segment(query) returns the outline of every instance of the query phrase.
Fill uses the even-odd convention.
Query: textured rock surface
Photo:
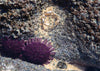
[[[100,1],[93,1],[89,0],[91,1],[85,0],[78,1],[72,0],[68,1],[63,0],[62,2],[62,6],[64,2],[67,2],[65,3],[70,2],[69,5],[68,10],[71,14],[69,15],[68,13],[68,16],[65,21],[65,26],[63,28],[64,32],[62,33],[66,32],[65,36],[67,37],[65,38],[63,38],[64,37],[58,35],[57,37],[62,37],[62,45],[58,50],[59,52],[58,51],[57,57],[61,59],[68,60],[66,61],[71,61],[73,63],[77,63],[79,64],[93,66],[100,67],[100,44],[99,44],[100,42],[99,37],[100,37],[99,33],[100,35],[100,30],[99,26],[100,22],[100,11],[99,4],[100,6]],[[58,1],[53,3],[57,3],[59,6],[60,0],[56,0]],[[67,6],[66,3],[65,6]],[[60,52],[61,50],[61,53],[58,53]],[[67,38],[69,37],[70,39]],[[65,39],[65,44],[64,42]],[[58,43],[60,44],[59,41]],[[73,22],[70,22],[71,21]],[[66,26],[68,27],[65,27]],[[68,54],[65,54],[66,53]]]
[[[2,57],[0,55],[0,71],[5,71],[3,70],[9,71],[7,70],[14,71],[41,71],[39,70],[44,71],[51,71],[47,69],[46,70],[43,66],[39,65],[36,65],[28,63],[24,61],[22,61],[18,59],[12,60],[14,59]]]
[[[100,2],[98,2],[98,0],[93,1],[91,0],[22,0],[22,2],[19,0],[14,1],[14,0],[6,2],[6,0],[4,1],[0,0],[0,38],[6,36],[12,36],[13,38],[26,39],[34,37],[39,37],[43,39],[47,39],[52,42],[53,46],[57,52],[55,56],[56,59],[62,60],[66,61],[70,63],[74,63],[79,64],[85,66],[92,66],[100,68],[100,6]],[[46,18],[44,21],[48,20],[47,21],[49,22],[43,22],[43,21],[44,17],[40,17],[44,15]],[[46,31],[41,27],[45,26],[48,31]],[[54,21],[58,23],[57,24],[55,23],[54,22]],[[46,19],[49,18],[50,18],[50,20]],[[51,27],[51,25],[53,26],[55,27]],[[56,16],[56,17],[53,16],[57,15]],[[44,14],[46,13],[46,15]],[[44,12],[45,10],[45,13]],[[58,17],[60,18],[57,18]],[[49,28],[51,29],[48,29]]]

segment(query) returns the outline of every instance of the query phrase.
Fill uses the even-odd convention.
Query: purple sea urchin
[[[48,62],[54,58],[51,56],[55,54],[55,52],[53,52],[54,48],[53,49],[51,43],[46,40],[43,41],[39,38],[31,39],[24,41],[25,40],[20,40],[8,38],[4,39],[5,38],[1,39],[0,40],[1,47],[0,48],[1,48],[0,51],[3,56],[7,56],[13,58],[19,58],[25,61],[27,61],[31,63],[43,65],[44,64],[50,63]]]
[[[21,57],[22,49],[23,51],[25,47],[24,40],[20,40],[7,38],[8,39],[2,39],[2,43],[1,41],[2,45],[2,47],[1,52],[5,55],[10,57],[15,58]]]
[[[45,64],[49,63],[49,59],[50,60],[54,59],[50,56],[55,54],[55,52],[51,52],[55,49],[53,47],[52,49],[51,43],[46,40],[43,41],[39,38],[34,38],[36,39],[31,39],[27,41],[26,42],[26,47],[24,51],[23,55],[25,59],[24,60],[29,62],[42,65]]]

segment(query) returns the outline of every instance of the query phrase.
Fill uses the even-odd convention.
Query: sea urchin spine
[[[55,49],[53,47],[52,49],[51,43],[46,40],[42,41],[40,38],[36,38],[34,39],[30,39],[27,41],[26,42],[26,47],[23,53],[24,59],[26,61],[33,63],[42,65],[45,64],[49,63],[49,61],[53,59],[51,55],[54,55],[56,53],[52,51]]]
[[[14,58],[18,58],[22,55],[22,51],[23,51],[25,47],[24,40],[20,40],[8,38],[4,39],[6,38],[2,39],[1,45],[2,43],[1,55],[3,52],[3,55],[8,56]]]

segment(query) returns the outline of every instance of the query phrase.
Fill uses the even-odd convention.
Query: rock
[[[0,38],[7,36],[9,37],[11,36],[14,38],[23,39],[27,39],[35,37],[38,37],[43,39],[47,39],[52,42],[53,47],[55,48],[56,54],[54,58],[61,60],[63,60],[70,63],[77,64],[81,66],[83,66],[88,67],[88,66],[100,68],[100,54],[99,50],[100,44],[100,27],[99,6],[100,2],[98,0],[98,2],[87,0],[46,0],[22,0],[22,2],[19,1],[21,0],[14,1],[16,0],[9,0],[7,3],[7,0],[4,1],[0,0]],[[44,24],[44,22],[41,21],[41,15],[43,18],[44,11],[48,12],[47,13],[47,15],[45,15],[46,18],[50,15],[52,15],[50,18],[50,19],[45,19],[45,23],[46,21],[47,20],[51,20],[53,21],[48,21],[48,25],[45,29],[51,31],[46,31],[41,27],[41,23],[43,25],[47,25],[47,23]],[[52,8],[54,9],[52,9],[49,10],[47,9],[49,8],[53,7]],[[57,24],[53,23],[57,21]],[[52,10],[52,12],[51,14],[50,12]],[[56,14],[53,16],[52,14]],[[54,17],[55,15],[57,17]],[[50,14],[48,14],[49,12]],[[51,18],[52,17],[54,18]],[[58,17],[60,18],[57,18]],[[50,26],[51,25],[53,26]]]
[[[17,71],[51,71],[49,69],[45,69],[42,65],[36,65],[29,63],[28,63],[24,61],[22,61],[18,59],[14,59],[2,57],[0,55],[0,71],[6,70]]]
[[[57,52],[55,56],[56,58],[64,60],[69,62],[70,63],[74,63],[79,64],[85,66],[91,66],[100,68],[100,55],[97,53],[100,53],[99,50],[95,50],[100,46],[99,42],[100,44],[99,36],[100,32],[98,26],[99,28],[98,19],[94,16],[95,12],[94,14],[95,9],[97,9],[98,5],[96,6],[94,5],[98,4],[94,2],[95,1],[90,2],[83,0],[85,1],[76,1],[70,0],[70,1],[72,2],[68,4],[69,6],[67,10],[66,6],[68,5],[64,5],[64,6],[68,12],[69,12],[73,13],[70,15],[66,11],[66,15],[68,16],[66,19],[62,30],[59,32],[58,33],[62,33],[66,32],[66,34],[64,38],[61,34],[58,35],[56,34],[55,33],[56,37],[54,37],[56,41],[55,42],[60,46],[57,50]],[[63,0],[62,1],[62,3],[60,0],[56,0],[58,1],[53,3],[56,4],[60,7],[63,7],[57,3],[59,3],[63,4],[65,2],[67,3],[69,0],[67,1]],[[74,37],[71,33],[74,33],[75,35]],[[84,13],[84,19],[82,16]],[[85,8],[85,11],[82,11],[82,9],[84,10]],[[77,12],[77,13],[74,12],[78,11]],[[70,22],[71,20],[72,22],[72,23]],[[98,2],[98,3],[99,5],[99,1]],[[78,22],[77,20],[78,18]],[[77,3],[74,3],[75,2]],[[91,14],[88,14],[89,13]]]

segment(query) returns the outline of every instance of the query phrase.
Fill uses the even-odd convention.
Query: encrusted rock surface
[[[38,37],[43,39],[47,39],[52,42],[52,44],[55,49],[56,53],[55,58],[61,60],[71,63],[80,64],[78,65],[86,66],[90,66],[100,68],[100,6],[100,0],[94,0],[96,1],[88,0],[15,0],[8,0],[10,1],[4,0],[5,1],[0,0],[0,38],[4,37],[5,36],[10,36],[14,38],[22,39],[26,39],[34,37]]]
[[[44,71],[49,71],[51,70],[47,69],[40,65],[35,65],[30,63],[24,62],[26,61],[22,61],[18,59],[15,59],[14,61],[14,59],[2,57],[0,55],[0,71],[9,71],[7,70],[12,71],[41,71],[39,70]]]
[[[100,1],[94,0],[96,1],[87,0],[83,0],[79,1],[73,0],[68,1],[66,0],[67,1],[63,0],[62,1],[62,5],[63,7],[63,4],[68,2],[70,3],[67,5],[65,4],[65,6],[69,6],[70,7],[66,8],[69,12],[70,13],[65,15],[69,15],[68,16],[65,21],[65,23],[63,29],[65,31],[60,32],[65,34],[64,35],[67,37],[65,38],[63,37],[58,35],[57,38],[58,40],[58,36],[60,38],[62,38],[62,40],[59,40],[62,42],[62,46],[57,50],[59,51],[57,55],[55,56],[61,59],[67,60],[72,62],[70,63],[76,63],[88,66],[88,65],[91,66],[100,67],[100,39],[99,41],[100,34],[99,36],[100,32],[100,11],[99,4],[100,6]],[[60,0],[56,0],[58,1],[53,3],[57,3],[59,6]],[[61,44],[59,42],[57,43]],[[65,44],[64,42],[65,40]],[[64,1],[65,1],[65,2],[63,2]],[[67,32],[65,33],[64,32]]]

